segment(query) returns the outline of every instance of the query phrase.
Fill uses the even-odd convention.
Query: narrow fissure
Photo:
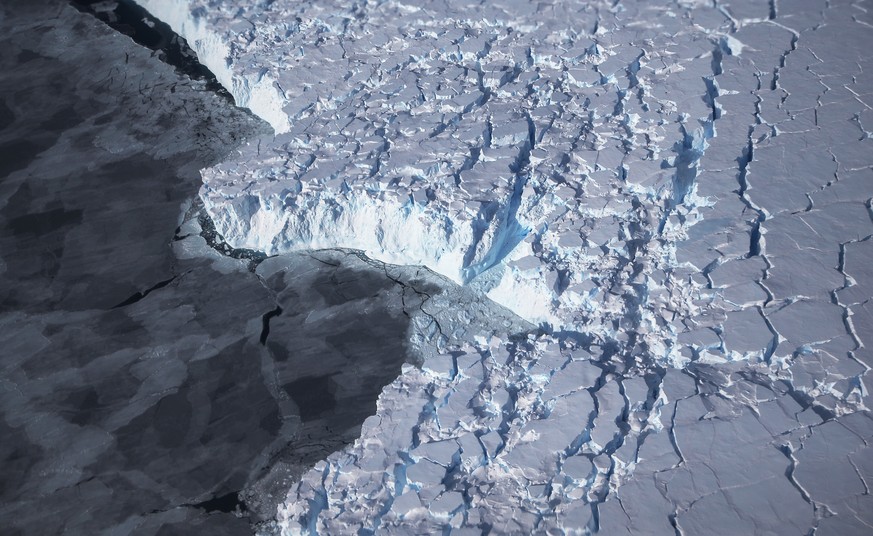
[[[132,295],[127,299],[112,307],[113,309],[125,307],[141,300],[154,291],[165,287],[174,281],[178,276],[174,276],[162,281],[143,291],[137,292]]]
[[[281,315],[283,311],[281,307],[277,305],[276,308],[266,313],[262,317],[262,329],[259,340],[261,345],[265,345],[270,333],[270,320],[273,318]]]

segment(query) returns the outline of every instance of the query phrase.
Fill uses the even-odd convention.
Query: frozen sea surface
[[[211,92],[208,81],[193,81],[157,59],[158,55],[71,7],[50,0],[0,4],[0,322],[0,534],[252,534],[254,524],[272,518],[293,481],[321,459],[355,441],[363,421],[375,412],[376,397],[417,355],[407,333],[422,304],[443,282],[416,268],[391,272],[343,252],[324,252],[267,259],[223,245],[196,200],[201,168],[214,164],[247,137],[261,134],[267,126]]]

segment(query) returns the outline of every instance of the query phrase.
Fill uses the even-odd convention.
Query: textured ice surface
[[[529,320],[569,329],[608,333],[626,312],[628,297],[687,316],[690,303],[682,278],[673,277],[676,243],[697,220],[700,206],[708,202],[695,194],[695,177],[718,117],[715,51],[723,55],[721,41],[678,13],[641,4],[614,9],[608,5],[564,3],[538,9],[526,3],[453,4],[426,9],[395,2],[360,4],[337,2],[210,3],[143,1],[158,17],[175,23],[237,99],[273,124],[279,136],[249,146],[239,156],[205,172],[202,196],[217,226],[233,245],[272,252],[339,246],[363,250],[371,257],[398,264],[422,264],[458,282],[476,281],[495,300]],[[653,315],[643,315],[651,327],[645,336],[663,357],[671,355],[669,328]],[[646,273],[633,273],[630,261],[647,265]],[[650,298],[634,286],[651,286]],[[650,283],[652,273],[665,273]]]
[[[870,306],[873,157],[870,136],[871,10],[870,2],[522,2],[454,3],[143,0],[142,4],[180,31],[241,104],[270,122],[277,131],[203,174],[202,199],[220,231],[235,245],[272,253],[340,245],[395,264],[421,264],[479,291],[528,320],[545,325],[547,333],[494,335],[488,317],[445,302],[418,331],[427,355],[422,369],[410,367],[385,390],[355,445],[334,454],[303,477],[280,512],[280,527],[288,533],[393,530],[594,531],[642,533],[863,533],[873,522],[869,497],[871,423],[863,401],[873,330]]]

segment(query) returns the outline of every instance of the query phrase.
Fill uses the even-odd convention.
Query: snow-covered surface
[[[432,531],[449,528],[518,533],[549,530],[648,533],[806,533],[812,528],[849,534],[869,525],[870,421],[863,402],[871,345],[873,146],[869,136],[873,7],[866,2],[505,2],[469,3],[141,0],[142,5],[177,29],[238,100],[272,124],[278,135],[252,143],[223,164],[204,171],[201,196],[218,229],[234,245],[276,254],[299,249],[351,248],[388,263],[427,266],[545,328],[529,336],[493,335],[488,313],[474,314],[448,299],[419,318],[418,343],[430,349],[421,368],[410,367],[384,391],[358,442],[315,466],[291,491],[278,519],[283,532]]]

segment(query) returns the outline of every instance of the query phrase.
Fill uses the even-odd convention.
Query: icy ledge
[[[273,79],[267,76],[263,76],[256,80],[246,76],[241,76],[234,72],[235,63],[231,61],[233,46],[227,41],[226,36],[209,28],[202,11],[197,11],[189,0],[135,0],[138,4],[167,24],[187,40],[197,54],[200,62],[211,70],[219,81],[233,96],[237,105],[248,109],[269,123],[277,133],[287,131],[289,127],[289,119],[282,111],[282,99]]]

